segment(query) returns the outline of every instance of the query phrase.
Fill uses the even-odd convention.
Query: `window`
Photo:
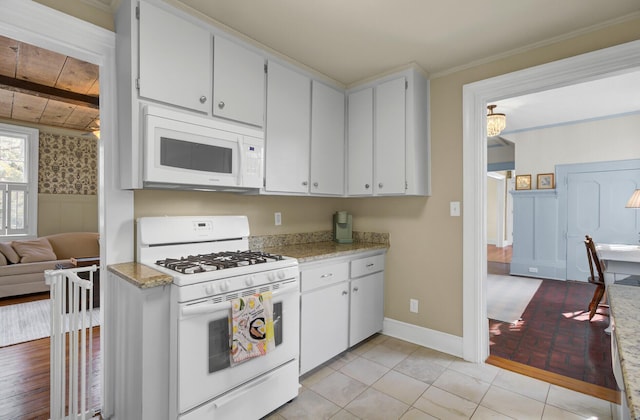
[[[37,233],[38,144],[39,130],[31,128],[4,124],[0,124],[0,239],[29,236],[35,237]]]

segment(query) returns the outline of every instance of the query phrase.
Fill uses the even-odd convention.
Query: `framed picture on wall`
[[[516,184],[515,186],[516,190],[527,190],[531,189],[531,175],[516,175]]]
[[[540,189],[551,189],[555,188],[554,183],[554,174],[552,173],[549,173],[545,174],[538,174],[537,177],[537,188]]]

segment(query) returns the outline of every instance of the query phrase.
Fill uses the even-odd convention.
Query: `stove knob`
[[[245,282],[247,286],[252,286],[254,283],[255,277],[252,275],[246,277]]]
[[[215,288],[213,284],[212,284],[205,286],[205,293],[208,295],[213,295],[215,292]]]
[[[275,273],[271,272],[269,272],[267,276],[268,280],[271,282],[273,282],[276,278],[276,277]]]
[[[284,280],[285,276],[285,274],[284,270],[279,270],[277,273],[277,275],[280,280]]]
[[[221,291],[225,292],[229,290],[230,286],[230,284],[228,280],[223,280],[220,285]]]

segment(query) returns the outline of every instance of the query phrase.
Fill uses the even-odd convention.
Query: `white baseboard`
[[[460,337],[430,329],[406,323],[388,318],[384,318],[383,327],[383,334],[436,350],[458,357],[463,357],[463,339]]]

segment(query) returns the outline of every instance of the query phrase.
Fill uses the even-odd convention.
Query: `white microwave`
[[[154,188],[177,188],[233,191],[234,190],[259,188],[263,186],[264,133],[260,130],[158,107],[146,106],[143,111],[144,149],[143,186]]]

